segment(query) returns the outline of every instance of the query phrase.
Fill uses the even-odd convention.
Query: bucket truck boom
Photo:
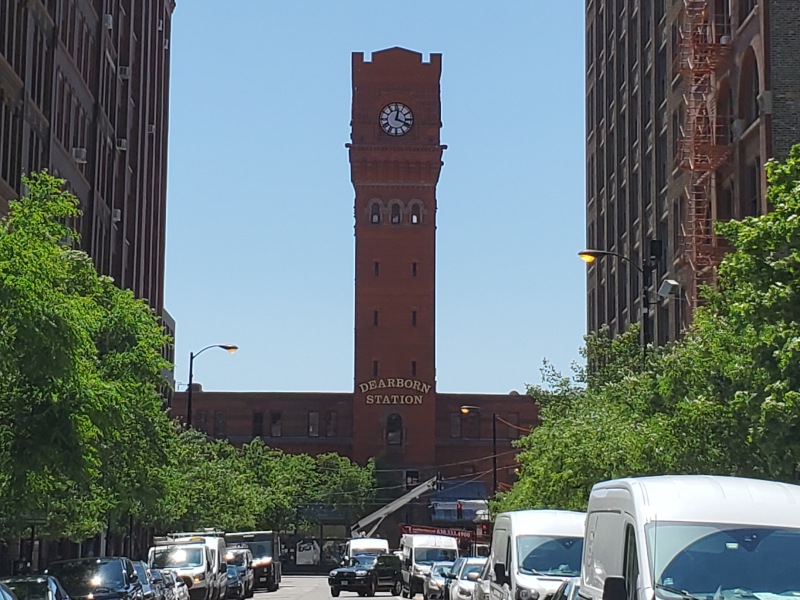
[[[351,526],[351,537],[371,537],[386,517],[410,502],[418,498],[427,492],[436,489],[442,478],[438,475],[418,485],[418,486],[379,509],[361,519]],[[374,523],[374,525],[367,532],[367,527]]]

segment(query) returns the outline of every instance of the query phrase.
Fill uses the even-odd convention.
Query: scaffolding
[[[679,136],[677,154],[679,165],[687,173],[686,196],[686,211],[680,224],[684,259],[688,266],[688,280],[685,287],[687,299],[691,311],[698,305],[700,287],[713,283],[723,249],[718,246],[713,233],[712,192],[715,171],[727,162],[732,152],[730,140],[730,117],[716,114],[716,95],[714,85],[714,73],[731,52],[730,22],[727,15],[713,15],[710,10],[710,0],[684,0],[684,10],[680,25],[680,40],[676,65],[683,78],[684,114]]]

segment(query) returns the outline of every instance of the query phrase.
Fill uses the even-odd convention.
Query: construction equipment
[[[361,519],[351,526],[351,536],[355,538],[358,537],[371,537],[386,517],[398,510],[410,502],[418,498],[427,492],[437,489],[442,477],[437,475],[415,487],[410,491],[370,514]],[[372,526],[367,532],[367,527],[374,523]]]

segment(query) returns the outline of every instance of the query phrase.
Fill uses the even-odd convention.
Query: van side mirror
[[[605,579],[603,590],[602,600],[627,600],[627,587],[624,577],[610,576]]]
[[[500,563],[496,563],[493,568],[494,570],[495,579],[498,585],[505,585],[508,581],[506,575],[505,565]],[[603,600],[608,600],[604,598]]]

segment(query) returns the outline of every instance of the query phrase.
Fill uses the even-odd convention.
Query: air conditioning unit
[[[744,133],[747,127],[746,121],[743,119],[734,119],[732,123],[732,136],[734,140],[739,140]]]
[[[105,14],[103,17],[103,24],[106,29],[113,29],[113,15],[109,14]]]
[[[157,29],[158,31],[162,31],[164,26],[164,23],[162,19],[159,19],[157,25]]]
[[[87,151],[85,148],[73,147],[71,152],[72,156],[76,163],[81,164],[86,164],[87,160]]]
[[[116,223],[121,221],[121,209],[115,208],[113,209],[112,210],[112,223]]]
[[[120,79],[124,80],[128,80],[130,77],[130,67],[126,66],[120,66],[118,70],[118,72]]]
[[[169,48],[169,39],[165,39],[164,42],[164,50],[168,50]]]
[[[126,151],[128,146],[126,138],[117,138],[116,141],[116,149],[120,151]]]
[[[147,133],[150,134],[154,134],[156,130],[156,126],[153,124],[148,124],[147,127]]]
[[[757,96],[757,101],[759,110],[759,114],[763,115],[767,115],[772,113],[772,91],[764,91]]]
[[[729,45],[732,43],[732,39],[730,35],[722,35],[720,38],[720,43],[723,45]]]

